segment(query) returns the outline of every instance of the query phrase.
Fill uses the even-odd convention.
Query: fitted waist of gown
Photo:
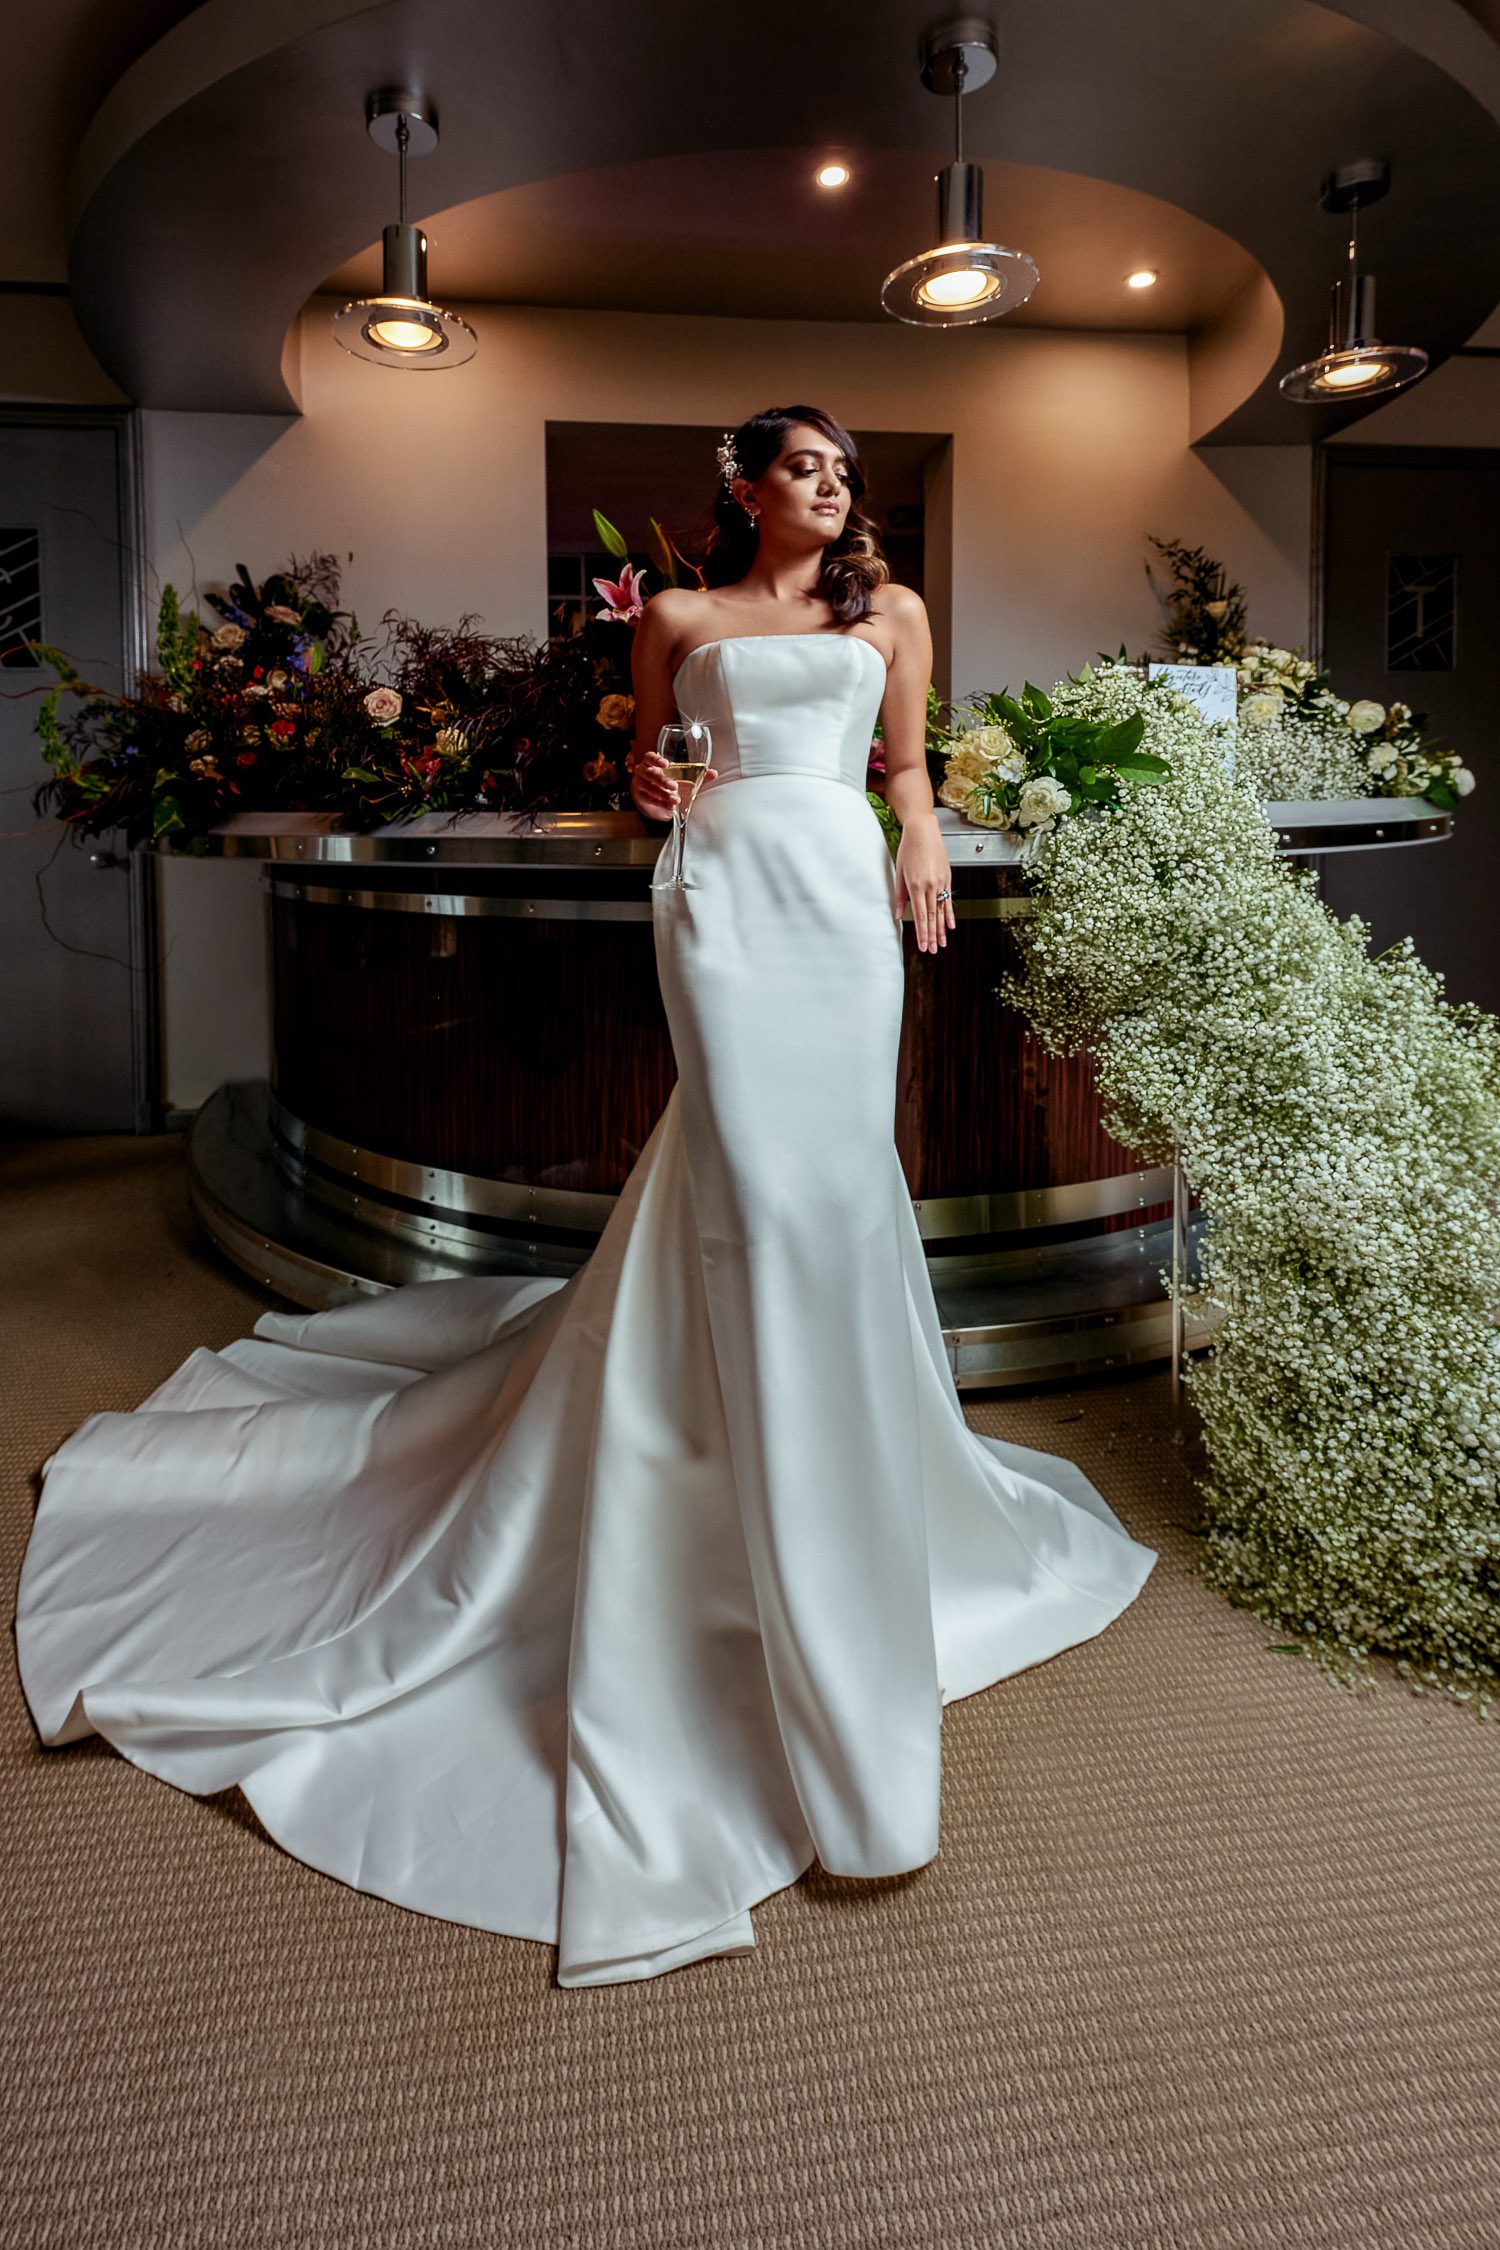
[[[802,779],[821,779],[844,784],[863,794],[866,786],[866,768],[856,777],[839,758],[839,746],[835,744],[828,755],[820,757],[811,752],[795,759],[783,758],[745,760],[737,746],[721,752],[716,739],[712,761],[715,777],[705,793],[715,792],[730,782],[742,782],[765,778],[793,776]]]

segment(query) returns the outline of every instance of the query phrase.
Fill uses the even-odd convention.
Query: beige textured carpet
[[[197,1801],[148,1778],[96,1742],[43,1753],[5,1665],[0,1850],[6,1954],[0,2078],[10,2131],[0,2243],[74,2250],[525,2246],[525,2250],[974,2250],[1246,2245],[1386,2250],[1500,2246],[1500,1728],[1390,1685],[1363,1697],[1333,1687],[1192,1575],[1191,1488],[1168,1434],[1163,1377],[971,1403],[973,1424],[1076,1457],[1162,1560],[1138,1603],[1100,1639],[947,1711],[941,1856],[921,1873],[870,1885],[810,1875],[756,1909],[757,1952],[625,1987],[564,1993],[551,1985],[551,1949],[436,1923],[351,1892],[280,1853],[233,1796]],[[176,1139],[86,1138],[3,1153],[3,1538],[9,1615],[41,1458],[92,1408],[131,1406],[192,1349],[246,1333],[268,1298],[223,1265],[195,1231]]]

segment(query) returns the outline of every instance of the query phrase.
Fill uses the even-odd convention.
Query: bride
[[[309,1866],[409,1909],[554,1946],[561,1986],[619,1983],[755,1946],[750,1909],[818,1859],[833,1876],[882,1877],[926,1865],[938,1852],[941,1708],[1099,1633],[1134,1599],[1154,1563],[1073,1464],[969,1431],[953,1383],[893,1131],[907,902],[920,949],[938,952],[954,930],[949,871],[922,755],[931,645],[921,599],[890,581],[867,516],[854,440],[820,409],[800,405],[753,416],[724,449],[705,589],[660,592],[635,627],[635,804],[651,819],[670,814],[672,785],[653,744],[676,712],[711,723],[714,764],[689,821],[683,888],[652,888],[656,959],[679,1076],[589,1260],[565,1280],[493,1276],[415,1283],[316,1314],[268,1311],[221,1352],[200,1347],[132,1413],[95,1412],[50,1456],[18,1596],[17,1659],[42,1740],[58,1745],[97,1731],[146,1772],[193,1793],[240,1786],[268,1833]],[[889,797],[904,826],[895,865],[863,788],[875,716],[883,716]]]

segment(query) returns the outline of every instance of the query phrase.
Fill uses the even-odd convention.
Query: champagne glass
[[[706,722],[693,721],[663,725],[658,736],[657,752],[665,761],[668,776],[678,785],[678,797],[672,812],[670,873],[652,888],[684,889],[683,862],[687,819],[711,762],[711,732]]]

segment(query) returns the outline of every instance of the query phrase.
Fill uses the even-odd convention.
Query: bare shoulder
[[[704,612],[704,596],[699,590],[683,587],[668,587],[659,590],[644,603],[636,629],[645,649],[667,661],[692,642]]]
[[[691,621],[695,608],[703,605],[705,597],[701,591],[693,588],[669,586],[661,589],[648,598],[643,607],[643,620],[648,617],[655,619],[658,628],[670,631],[680,630]]]
[[[897,657],[905,650],[921,660],[931,651],[931,634],[927,611],[922,597],[912,587],[889,581],[879,589],[872,616],[888,628]]]

